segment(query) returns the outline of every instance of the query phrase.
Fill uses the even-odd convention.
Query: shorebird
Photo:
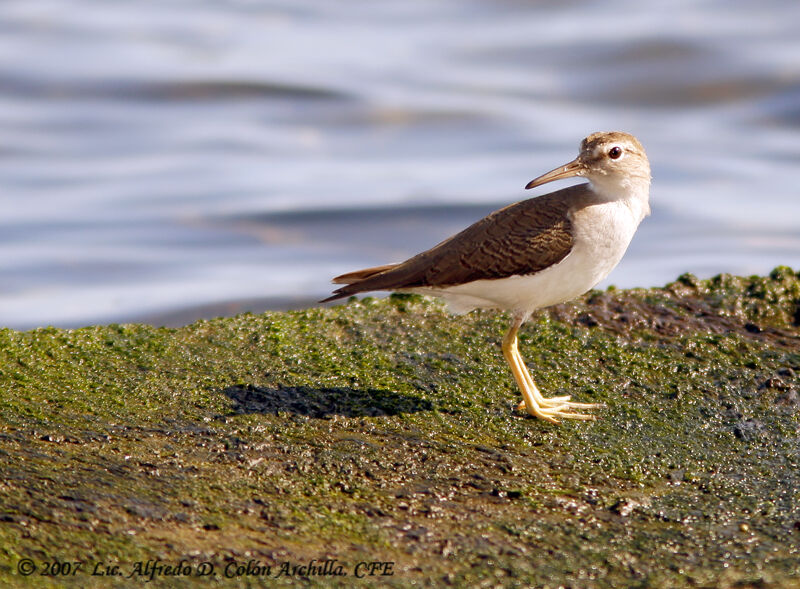
[[[454,313],[465,313],[477,308],[492,308],[511,312],[512,322],[502,341],[502,350],[523,398],[516,409],[556,424],[561,419],[591,420],[596,416],[579,412],[603,405],[572,402],[569,396],[546,398],[538,390],[518,350],[517,332],[533,311],[573,299],[592,288],[607,276],[623,256],[639,224],[649,213],[650,167],[644,148],[634,136],[622,132],[597,132],[582,140],[578,158],[532,180],[524,188],[529,189],[557,180],[573,177],[585,178],[588,182],[511,204],[490,214],[459,233],[404,262],[363,269],[335,277],[332,283],[343,284],[325,302],[367,291],[391,291],[431,295],[443,298]]]

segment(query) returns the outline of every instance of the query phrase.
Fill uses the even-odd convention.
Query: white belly
[[[616,201],[595,205],[579,212],[574,221],[574,247],[562,261],[539,272],[529,275],[517,275],[501,279],[481,280],[443,288],[413,288],[414,292],[442,297],[447,301],[451,310],[457,313],[464,313],[476,308],[496,308],[521,313],[528,313],[534,310],[570,300],[589,290],[606,277],[622,258],[642,217],[623,202]]]

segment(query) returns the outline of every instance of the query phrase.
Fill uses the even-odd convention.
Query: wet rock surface
[[[271,566],[270,585],[348,586],[367,581],[373,586],[617,587],[622,586],[782,587],[800,584],[800,326],[800,277],[780,267],[767,277],[720,276],[705,282],[686,275],[662,289],[592,292],[578,301],[537,314],[521,331],[520,348],[543,393],[605,403],[596,422],[552,425],[513,412],[518,395],[499,349],[508,318],[488,311],[453,318],[438,304],[416,297],[365,300],[331,308],[203,321],[176,330],[138,325],[0,332],[2,395],[0,529],[0,578],[5,586],[19,586],[19,559],[118,563],[126,575],[136,561],[214,563],[218,574],[196,583],[212,585],[231,583],[222,573],[229,563]],[[278,574],[283,563],[302,564],[335,559],[349,576]],[[392,562],[392,574],[355,579],[358,562]],[[81,571],[58,585],[109,586],[110,581]],[[240,582],[264,583],[243,573]]]

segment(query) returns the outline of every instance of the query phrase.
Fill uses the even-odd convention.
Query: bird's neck
[[[618,202],[627,206],[638,224],[643,218],[650,214],[649,199],[649,192],[650,180],[649,175],[645,177],[630,176],[620,180],[603,177],[590,180],[590,183],[593,191],[601,202]]]

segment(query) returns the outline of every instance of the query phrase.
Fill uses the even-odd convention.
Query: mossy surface
[[[0,512],[0,585],[98,587],[140,585],[143,577],[126,578],[137,562],[215,564],[214,577],[153,577],[153,586],[361,586],[551,587],[800,586],[800,276],[780,267],[768,277],[718,277],[704,282],[688,275],[662,289],[591,292],[578,301],[537,314],[521,331],[520,348],[542,392],[607,404],[595,422],[552,425],[511,411],[519,396],[499,348],[509,317],[486,311],[451,317],[440,304],[417,297],[366,299],[335,307],[202,321],[178,329],[117,325],[68,330],[0,331],[0,381],[2,385]],[[306,564],[335,559],[348,577],[279,573],[282,563]],[[272,565],[271,577],[224,577],[226,564]],[[363,561],[392,561],[392,576],[354,578],[356,564]],[[83,562],[80,572],[56,578],[40,576],[44,562]],[[21,577],[16,566],[27,557],[39,567],[31,577]],[[120,575],[90,576],[96,564],[120,567]]]

